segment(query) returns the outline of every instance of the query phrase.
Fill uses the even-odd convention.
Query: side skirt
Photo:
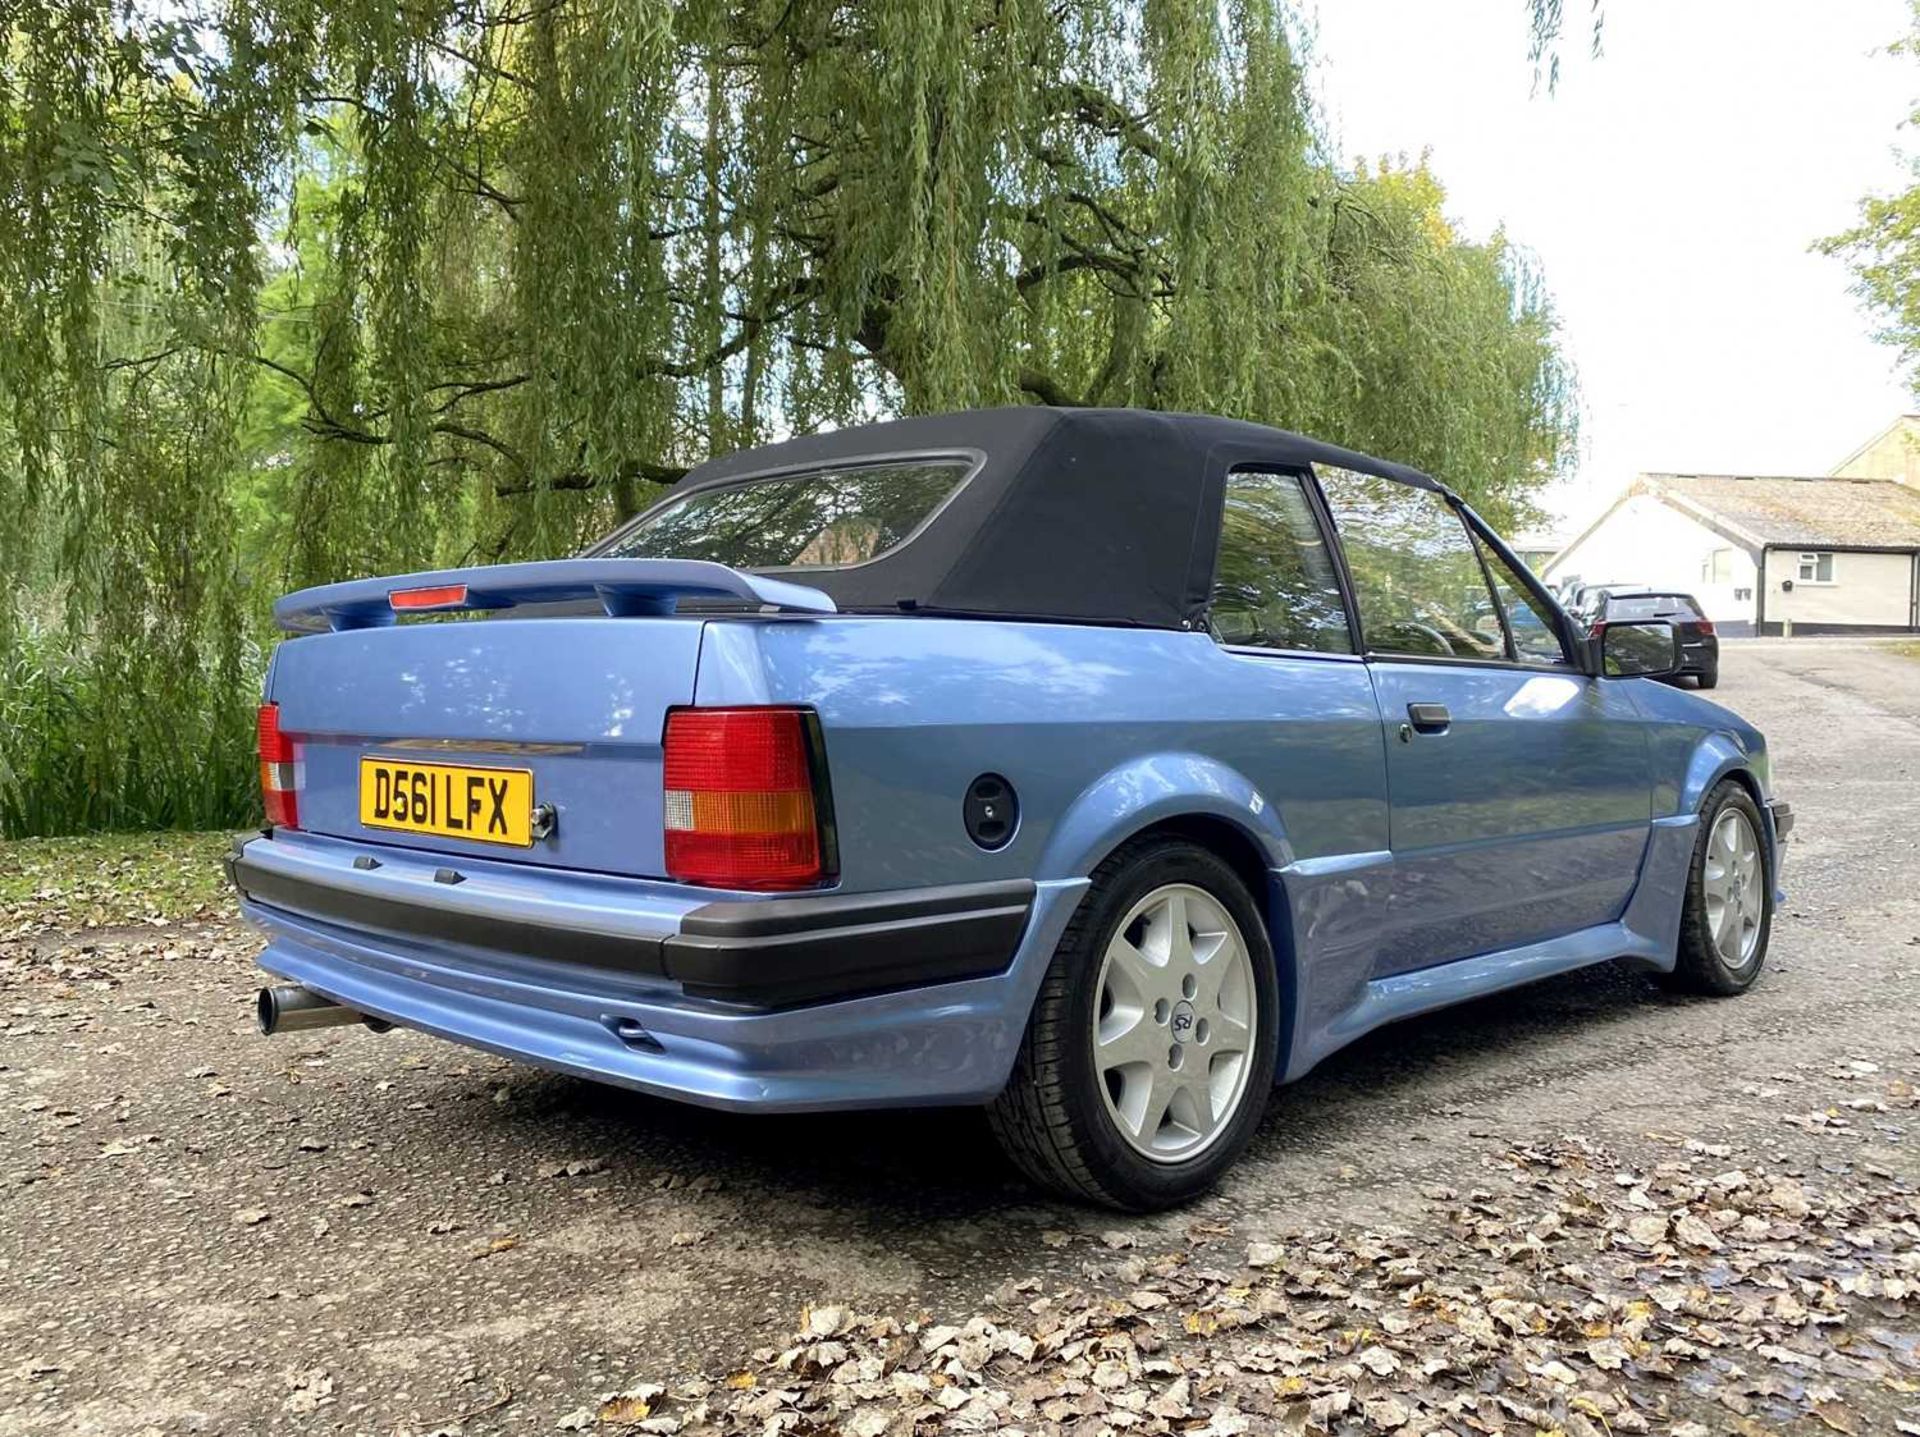
[[[1380,1026],[1607,961],[1626,958],[1658,971],[1669,971],[1676,961],[1679,926],[1698,824],[1697,814],[1654,819],[1633,893],[1619,919],[1540,942],[1367,981],[1352,981],[1356,969],[1369,960],[1373,945],[1361,924],[1343,925],[1315,907],[1328,903],[1330,874],[1313,873],[1314,882],[1299,884],[1299,867],[1282,878],[1295,878],[1294,931],[1319,937],[1300,958],[1295,974],[1300,990],[1292,1051],[1286,1055],[1280,1081],[1297,1080],[1329,1054]],[[1391,855],[1381,854],[1346,863],[1338,876],[1349,883],[1371,869],[1376,891],[1367,901],[1378,902],[1378,875],[1391,866]],[[1313,896],[1303,913],[1299,898]]]
[[[1331,1051],[1386,1023],[1404,1019],[1617,958],[1643,958],[1656,967],[1672,966],[1672,953],[1662,956],[1656,943],[1619,921],[1583,930],[1542,943],[1471,958],[1368,983],[1362,1000],[1327,1031]]]

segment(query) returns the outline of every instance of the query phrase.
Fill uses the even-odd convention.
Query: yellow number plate
[[[360,765],[359,814],[363,826],[523,847],[531,847],[534,803],[533,772],[521,769],[481,768],[380,758],[362,758]]]

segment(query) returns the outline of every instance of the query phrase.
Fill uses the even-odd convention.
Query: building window
[[[1801,552],[1798,557],[1798,578],[1800,582],[1825,584],[1833,582],[1833,554],[1829,552]]]
[[[1702,578],[1704,582],[1715,584],[1726,584],[1731,582],[1733,577],[1733,550],[1729,548],[1721,548],[1713,551],[1703,566]]]

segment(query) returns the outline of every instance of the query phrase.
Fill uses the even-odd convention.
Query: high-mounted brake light
[[[468,587],[464,583],[391,591],[388,596],[390,606],[395,610],[423,610],[459,606],[467,603]]]
[[[262,797],[266,822],[269,826],[298,828],[298,793],[301,775],[294,741],[280,731],[278,704],[266,703],[259,707],[257,725]]]
[[[668,713],[664,739],[665,867],[673,879],[701,885],[754,890],[792,889],[814,885],[831,876],[823,833],[824,798],[817,788],[811,713],[796,707],[680,708]]]

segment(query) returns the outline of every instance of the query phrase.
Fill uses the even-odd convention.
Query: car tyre
[[[1696,676],[1697,687],[1702,690],[1710,690],[1717,687],[1719,677],[1716,669],[1703,671]]]
[[[1280,1010],[1275,963],[1264,921],[1244,882],[1217,854],[1176,838],[1150,838],[1128,844],[1101,864],[1050,960],[1007,1087],[989,1108],[990,1125],[1013,1163],[1036,1183],[1072,1198],[1130,1211],[1153,1211],[1181,1204],[1211,1187],[1242,1151],[1263,1115],[1276,1075]],[[1171,934],[1184,932],[1184,960]],[[1182,961],[1198,978],[1187,986]]]
[[[1725,780],[1712,790],[1705,804],[1689,871],[1675,969],[1662,980],[1672,990],[1716,996],[1732,996],[1750,988],[1764,967],[1773,916],[1772,866],[1762,814],[1748,790],[1736,780]]]

